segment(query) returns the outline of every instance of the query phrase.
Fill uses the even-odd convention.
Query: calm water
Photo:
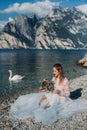
[[[4,97],[5,98],[10,95],[16,94],[21,92],[25,93],[26,90],[28,94],[29,93],[31,89],[33,93],[34,90],[38,90],[38,88],[40,85],[40,83],[43,78],[47,78],[51,79],[52,77],[52,66],[56,63],[60,63],[62,64],[64,68],[64,72],[68,79],[74,78],[82,75],[87,74],[87,69],[77,65],[76,62],[78,60],[82,58],[87,52],[86,50],[51,50],[53,51],[45,50],[19,50],[13,51],[9,50],[3,50],[5,51],[0,51],[0,98]],[[23,81],[18,83],[14,83],[10,84],[8,79],[9,77],[8,69],[9,70],[10,68],[13,72],[13,75],[17,74],[24,75],[25,75],[25,79]]]

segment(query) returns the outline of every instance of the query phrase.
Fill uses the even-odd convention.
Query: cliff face
[[[37,30],[36,33],[36,47],[39,48],[62,48],[66,49],[77,48],[86,48],[87,46],[87,16],[84,14],[75,9],[76,8],[71,9],[67,9],[65,10],[61,8],[60,8],[56,10],[52,10],[48,16],[44,19],[42,20],[41,24]]]
[[[64,49],[85,48],[87,48],[87,15],[86,15],[79,11],[75,8],[69,9],[64,9],[59,7],[58,9],[55,9],[50,12],[50,14],[43,18],[37,18],[36,15],[32,15],[31,17],[26,16],[22,16],[22,15],[17,17],[12,21],[7,24],[0,35],[0,48],[29,48],[48,49],[55,49],[59,48]]]
[[[33,15],[30,17],[25,16],[21,15],[17,17],[12,21],[8,23],[7,24],[4,28],[1,34],[0,35],[0,48],[13,48],[11,49],[18,48],[31,48],[35,46],[35,31],[34,27],[36,23],[38,20],[36,16],[34,15]]]

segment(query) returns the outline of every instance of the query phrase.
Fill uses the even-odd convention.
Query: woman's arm
[[[67,78],[65,78],[64,80],[63,89],[63,93],[62,91],[63,96],[69,96],[70,94],[69,82]]]
[[[53,91],[53,93],[58,94],[62,93],[61,92],[61,91],[57,89]]]
[[[39,90],[43,92],[48,91],[46,89],[41,86],[39,89]]]

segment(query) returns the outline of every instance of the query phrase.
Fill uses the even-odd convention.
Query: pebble
[[[0,110],[0,130],[87,130],[87,112],[78,113],[67,119],[61,120],[56,121],[56,122],[51,125],[47,126],[48,125],[44,125],[40,122],[39,124],[39,122],[35,122],[35,120],[33,119],[29,119],[31,118],[24,120],[15,120],[9,119],[9,115],[8,113],[10,108],[10,104],[14,101],[15,101],[16,98],[10,99],[12,100],[3,101],[5,102],[1,103]],[[87,75],[86,75],[70,80],[70,87],[71,91],[73,91],[77,89],[82,88],[82,93],[81,97],[87,98]]]

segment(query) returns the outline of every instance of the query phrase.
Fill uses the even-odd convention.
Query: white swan
[[[23,79],[24,77],[25,76],[18,75],[14,75],[12,78],[12,70],[8,70],[10,74],[9,79],[9,81],[18,81]]]

